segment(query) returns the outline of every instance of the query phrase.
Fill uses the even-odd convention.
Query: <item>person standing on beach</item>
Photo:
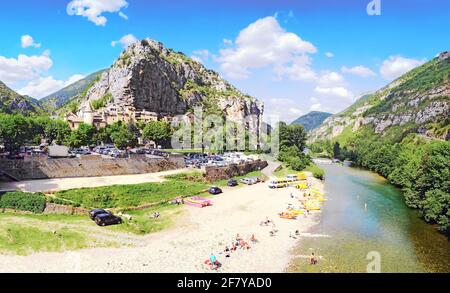
[[[310,264],[313,265],[317,264],[317,261],[315,257],[314,252],[311,254],[310,260]]]

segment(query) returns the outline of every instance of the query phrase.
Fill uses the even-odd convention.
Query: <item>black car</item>
[[[214,186],[212,187],[207,191],[211,194],[215,195],[219,194],[223,192],[219,187]]]
[[[228,186],[233,187],[238,185],[238,181],[235,179],[230,179],[227,184]]]
[[[105,213],[101,214],[98,214],[94,219],[95,223],[100,226],[105,226],[109,225],[120,224],[123,222],[121,218],[114,215],[110,213]]]
[[[89,212],[89,217],[90,215],[91,220],[94,220],[97,215],[104,214],[111,214],[103,209],[94,209]]]

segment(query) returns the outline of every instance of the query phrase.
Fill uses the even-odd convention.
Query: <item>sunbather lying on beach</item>
[[[250,236],[250,241],[252,241],[254,243],[258,242],[258,241],[253,233],[251,237]]]
[[[241,240],[240,243],[240,247],[243,249],[247,249],[247,250],[251,248],[248,243],[243,240]]]

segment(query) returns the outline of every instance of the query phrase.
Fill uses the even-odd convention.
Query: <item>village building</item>
[[[131,106],[119,106],[115,104],[108,105],[107,107],[96,110],[93,109],[89,101],[85,101],[80,107],[76,114],[72,113],[66,114],[65,119],[69,124],[70,128],[74,130],[78,128],[80,124],[84,123],[95,127],[98,129],[103,128],[116,122],[121,121],[125,123],[135,123],[139,122],[148,123],[154,121],[161,121],[172,122],[173,116],[167,113],[159,113],[142,110],[137,110]]]

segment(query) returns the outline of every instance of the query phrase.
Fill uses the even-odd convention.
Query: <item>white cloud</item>
[[[224,44],[227,45],[233,45],[233,41],[230,39],[228,39],[224,38],[223,41]]]
[[[317,104],[313,104],[310,106],[310,110],[312,111],[315,111],[320,110],[322,105],[320,104],[322,103],[315,103]]]
[[[190,56],[192,59],[200,63],[203,63],[207,61],[211,58],[214,58],[215,56],[205,49],[201,50],[198,50],[194,51],[192,56]]]
[[[385,60],[380,68],[380,72],[383,78],[387,80],[393,80],[399,77],[405,73],[418,66],[422,65],[426,60],[419,60],[401,57],[402,56],[390,56],[389,59]]]
[[[324,95],[333,96],[350,99],[353,98],[353,93],[344,87],[338,86],[340,87],[324,87],[318,86],[313,90],[317,93]]]
[[[6,83],[11,83],[13,84],[19,81],[30,80],[38,77],[42,73],[48,70],[52,67],[53,63],[49,56],[51,52],[46,51],[41,55],[37,55],[29,56],[21,54],[16,58],[7,58],[3,56],[0,56],[0,80]]]
[[[33,38],[29,35],[24,35],[22,36],[21,37],[21,44],[22,48],[32,47],[36,48],[40,48],[41,46],[41,44],[40,43],[36,43]]]
[[[344,80],[343,76],[336,72],[330,71],[326,71],[324,72],[323,72],[319,79],[319,83],[322,85],[331,85],[343,82]]]
[[[266,121],[275,121],[279,119],[283,121],[290,122],[294,120],[303,115],[304,115],[304,111],[298,107],[298,102],[288,98],[273,98],[265,101],[265,112],[264,116],[269,119]]]
[[[280,80],[283,76],[287,76],[290,80],[303,81],[315,81],[317,78],[317,76],[313,69],[310,66],[311,62],[309,57],[306,55],[295,57],[289,65],[278,65],[274,66],[274,71]]]
[[[122,18],[126,20],[128,20],[128,16],[121,11],[119,11],[118,15]]]
[[[329,58],[333,58],[334,56],[335,55],[331,52],[327,52],[326,51],[325,56]]]
[[[376,76],[376,73],[374,72],[370,69],[364,66],[360,65],[358,66],[356,66],[349,68],[345,66],[342,67],[341,70],[344,74],[345,73],[356,75],[361,77],[365,77]]]
[[[78,74],[71,76],[67,81],[59,80],[55,80],[52,76],[44,77],[40,77],[31,81],[24,87],[17,92],[23,95],[27,95],[39,99],[47,96],[83,78],[84,78],[83,74],[82,76]]]
[[[289,112],[296,115],[302,115],[303,113],[303,111],[297,108],[293,107],[292,107],[288,109]]]
[[[118,13],[123,18],[127,18],[125,14],[121,12],[121,8],[126,8],[128,5],[127,1],[123,0],[71,0],[67,5],[66,9],[68,15],[75,15],[85,17],[90,21],[94,23],[98,26],[106,26],[107,18],[102,13]]]
[[[114,47],[118,44],[121,44],[123,48],[127,48],[130,45],[138,41],[138,40],[135,36],[131,34],[126,34],[128,35],[123,36],[120,40],[111,42],[111,46]]]
[[[237,79],[249,77],[250,70],[270,66],[276,70],[278,74],[286,74],[297,79],[303,74],[310,76],[311,73],[308,67],[309,59],[306,54],[316,53],[317,49],[312,43],[303,40],[297,35],[293,33],[285,31],[280,25],[275,17],[271,16],[257,20],[241,31],[234,42],[234,47],[220,50],[220,55],[217,59],[223,72],[228,76]]]

